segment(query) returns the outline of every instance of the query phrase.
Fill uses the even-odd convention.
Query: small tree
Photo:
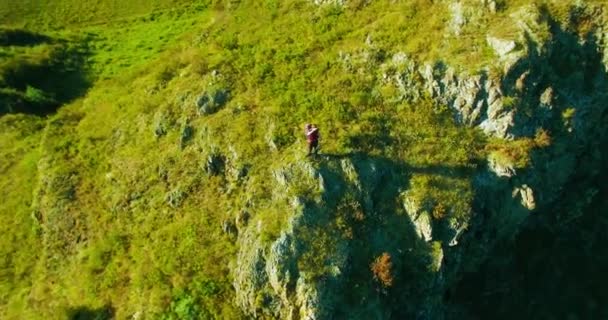
[[[390,253],[384,252],[383,254],[376,258],[370,266],[376,280],[385,288],[391,287],[393,283],[392,266],[393,268]]]

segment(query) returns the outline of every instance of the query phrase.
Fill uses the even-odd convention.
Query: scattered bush
[[[30,104],[36,105],[41,107],[50,106],[57,104],[52,94],[48,94],[41,90],[28,85],[25,92],[25,97]]]
[[[383,254],[376,258],[370,266],[372,272],[375,280],[379,282],[381,286],[385,288],[392,287],[394,279],[393,276],[393,266],[390,254],[385,252]]]
[[[544,148],[550,146],[552,142],[552,139],[548,131],[542,128],[537,130],[534,140],[536,147],[540,148]]]

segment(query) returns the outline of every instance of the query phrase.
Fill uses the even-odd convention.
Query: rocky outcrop
[[[465,28],[471,26],[471,27],[475,26],[488,15],[495,14],[500,9],[500,5],[494,0],[462,0],[458,1],[444,1],[447,7],[450,17],[448,25],[448,29],[451,34],[457,37],[461,36]]]
[[[399,208],[389,208],[386,204],[399,198],[399,189],[405,186],[404,169],[395,164],[381,160],[357,157],[339,159],[324,158],[319,166],[314,166],[307,162],[294,163],[274,170],[275,187],[273,203],[279,204],[281,219],[285,221],[273,235],[267,235],[268,227],[253,216],[247,228],[238,235],[239,253],[233,269],[238,303],[247,313],[255,317],[267,316],[284,319],[329,319],[341,314],[367,314],[370,305],[381,303],[381,297],[377,296],[378,287],[360,284],[360,274],[371,274],[369,266],[379,251],[392,251],[397,270],[424,270],[417,280],[408,279],[409,285],[418,292],[427,292],[429,295],[404,295],[402,299],[409,299],[418,305],[418,309],[410,311],[412,315],[421,310],[432,310],[431,304],[440,298],[432,293],[434,281],[426,282],[431,278],[438,276],[438,260],[430,258],[417,259],[413,257],[424,253],[416,249],[398,249],[407,246],[426,248],[431,231],[427,227],[419,233],[408,215],[398,215]],[[358,291],[356,306],[342,290],[356,287]],[[385,317],[389,316],[390,308],[378,308],[375,312],[379,312]],[[399,232],[402,241],[385,235],[393,232]],[[387,225],[383,222],[387,219],[393,219],[394,223]],[[425,218],[417,217],[417,221],[422,222]],[[430,226],[429,216],[425,223]],[[370,301],[362,305],[359,301]]]
[[[278,238],[270,241],[264,239],[264,227],[260,221],[256,222],[239,237],[240,250],[234,272],[234,285],[237,292],[237,303],[251,315],[258,316],[262,314],[285,319],[324,319],[330,317],[336,295],[335,288],[340,282],[343,270],[347,267],[348,245],[339,239],[322,249],[327,251],[324,255],[327,259],[317,264],[307,260],[313,255],[324,253],[311,252],[316,240],[312,235],[319,233],[320,222],[331,218],[331,212],[314,204],[306,204],[299,198],[289,200],[289,192],[279,192],[283,199],[290,202],[285,212],[279,213],[288,217],[286,226],[279,231]],[[275,170],[275,178],[279,188],[286,189],[307,187],[318,191],[323,188],[323,177],[318,171],[308,164]],[[243,220],[242,214],[238,219]]]
[[[222,174],[224,173],[226,160],[224,156],[219,153],[215,152],[206,157],[207,158],[205,164],[205,170],[208,174],[213,176]]]
[[[415,227],[417,235],[423,240],[427,242],[432,241],[432,223],[430,215],[427,210],[423,210],[417,202],[406,192],[402,196],[404,208],[407,213],[410,217]]]
[[[487,39],[488,44],[491,46],[499,57],[499,58],[503,59],[516,48],[516,44],[515,41],[511,40],[506,40],[498,38],[492,36],[488,36]]]
[[[577,46],[575,36],[562,29],[536,6],[527,6],[512,14],[518,32],[510,38],[499,38],[491,35],[487,36],[488,45],[493,49],[497,57],[497,63],[493,68],[473,74],[457,70],[442,63],[420,63],[403,53],[395,53],[390,60],[380,66],[381,73],[380,78],[386,83],[392,84],[398,89],[401,99],[414,102],[429,96],[436,104],[448,106],[454,111],[456,120],[465,125],[479,127],[488,135],[510,139],[520,136],[530,136],[547,124],[547,119],[557,117],[559,110],[554,109],[559,93],[557,89],[560,84],[564,86],[561,67],[557,61],[568,61],[576,56],[579,61],[588,60],[600,50],[603,33],[598,30],[598,35],[590,34],[591,38],[596,38],[597,42],[587,42]],[[601,15],[592,9],[579,9],[589,11],[588,19],[601,20]],[[595,61],[587,63],[603,68],[600,59],[596,56]],[[568,96],[576,93],[570,92],[562,96],[562,100]],[[344,56],[343,61],[353,60],[348,56]],[[457,8],[463,4],[454,3],[452,7]],[[572,83],[575,87],[581,85]],[[556,61],[553,65],[549,61]],[[564,57],[558,55],[570,55]]]
[[[184,148],[190,143],[194,136],[194,129],[190,124],[186,123],[182,126],[180,136],[180,145],[182,149]]]
[[[437,104],[446,105],[455,111],[457,120],[464,125],[479,126],[486,134],[506,138],[513,138],[511,130],[515,123],[515,110],[504,101],[504,95],[499,81],[489,78],[487,73],[472,76],[465,74],[457,75],[455,70],[440,64],[433,65],[429,64],[420,65],[404,54],[400,53],[394,55],[392,60],[381,67],[386,72],[381,76],[386,81],[394,84],[399,90],[402,99],[415,102],[427,96],[433,99]],[[397,70],[391,76],[387,71],[389,70]]]
[[[200,95],[196,100],[196,106],[200,115],[209,115],[214,113],[220,110],[227,102],[229,98],[229,92],[224,89],[213,89]]]
[[[314,4],[317,5],[327,5],[327,4],[342,5],[340,6],[347,4],[348,1],[346,0],[313,0]]]

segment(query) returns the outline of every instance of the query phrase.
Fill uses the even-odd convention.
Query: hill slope
[[[550,318],[566,311],[583,318],[603,317],[607,298],[598,287],[606,261],[601,251],[604,204],[606,94],[605,12],[602,4],[451,1],[434,2],[421,0],[406,3],[350,1],[343,5],[298,1],[182,3],[166,1],[120,5],[110,2],[62,10],[63,2],[45,12],[51,25],[33,29],[48,41],[34,45],[8,42],[1,49],[11,62],[0,67],[7,103],[24,108],[6,108],[0,119],[1,186],[0,243],[0,318],[60,318],[70,317],[195,319],[200,318],[453,318],[520,317]],[[85,89],[60,100],[62,90],[36,83],[32,75],[14,83],[8,75],[34,70],[23,57],[41,57],[53,48],[72,48]],[[322,155],[307,159],[301,130],[306,122],[318,123],[322,133]],[[25,3],[0,6],[0,13],[14,17],[9,23],[30,28],[36,11]],[[47,116],[31,114],[40,101],[35,91],[55,100]],[[564,295],[540,294],[558,280],[564,284]],[[582,254],[562,241],[580,237],[587,247]],[[72,17],[74,11],[83,15],[54,26],[55,16]],[[585,282],[572,280],[578,266],[587,272]],[[46,69],[63,71],[68,67],[43,61]],[[553,244],[550,251],[533,244],[539,241]],[[529,279],[541,269],[547,277]],[[61,80],[44,71],[50,83]]]

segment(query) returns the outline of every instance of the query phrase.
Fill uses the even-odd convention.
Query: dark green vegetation
[[[293,198],[323,216],[298,230],[305,246],[296,267],[314,279],[325,279],[332,271],[329,262],[343,239],[356,249],[346,285],[342,306],[335,310],[337,316],[347,318],[354,309],[362,318],[389,317],[401,318],[419,314],[419,305],[432,290],[418,283],[436,281],[448,243],[419,240],[399,198],[406,190],[409,199],[430,212],[436,240],[454,223],[467,223],[493,193],[475,189],[474,178],[485,169],[486,157],[495,157],[523,171],[540,166],[555,155],[575,153],[578,141],[566,130],[525,132],[513,141],[487,137],[477,129],[456,124],[453,110],[435,103],[423,93],[416,102],[403,100],[395,86],[384,80],[382,67],[401,51],[421,61],[437,61],[467,72],[476,72],[498,59],[486,42],[486,28],[498,35],[512,33],[511,14],[526,1],[498,1],[498,12],[480,20],[480,25],[463,27],[460,38],[449,37],[450,6],[436,1],[353,1],[347,8],[334,5],[315,6],[311,1],[18,1],[0,4],[0,19],[7,25],[0,30],[0,226],[0,319],[128,318],[167,319],[245,318],[237,305],[232,273],[239,248],[232,221],[246,212],[249,228],[258,226],[265,246],[280,238],[294,214]],[[483,261],[458,281],[445,297],[445,305],[453,304],[454,317],[558,318],[569,312],[580,318],[603,318],[607,298],[601,285],[608,262],[602,252],[606,223],[606,131],[602,125],[595,131],[579,131],[596,137],[594,144],[584,148],[597,151],[576,159],[579,169],[557,201],[537,209],[514,240],[501,242],[493,253],[469,259]],[[567,41],[549,58],[549,64],[560,65],[558,90],[570,91],[573,102],[591,96],[593,106],[606,103],[605,86],[593,87],[584,81],[604,77],[599,56],[586,57],[587,48],[577,47],[578,36],[588,34],[583,20],[575,31],[558,28],[573,18],[567,6],[554,3],[545,7],[547,16],[555,16],[555,30],[547,30],[546,36],[561,34]],[[301,125],[312,120],[322,128],[322,158],[305,159]],[[357,186],[341,175],[346,159],[370,172],[384,172],[375,184]],[[369,266],[386,251],[392,256],[391,286],[381,287]],[[575,125],[576,103],[553,122]],[[321,186],[305,172],[309,167],[320,172],[329,184]],[[511,105],[521,107],[524,115],[534,115],[533,107],[512,97]],[[367,187],[372,187],[370,212],[361,205]],[[516,75],[490,69],[490,76],[509,80]],[[551,82],[547,66],[532,75]],[[578,74],[577,60],[595,62]],[[606,123],[606,112],[597,111],[598,123]],[[518,95],[516,88],[504,87],[505,95]],[[527,61],[533,65],[546,57],[530,56]],[[264,308],[266,298],[261,294],[255,305]],[[361,296],[373,296],[373,302],[359,300]],[[474,233],[464,243],[475,243]],[[560,56],[568,48],[579,48]]]

